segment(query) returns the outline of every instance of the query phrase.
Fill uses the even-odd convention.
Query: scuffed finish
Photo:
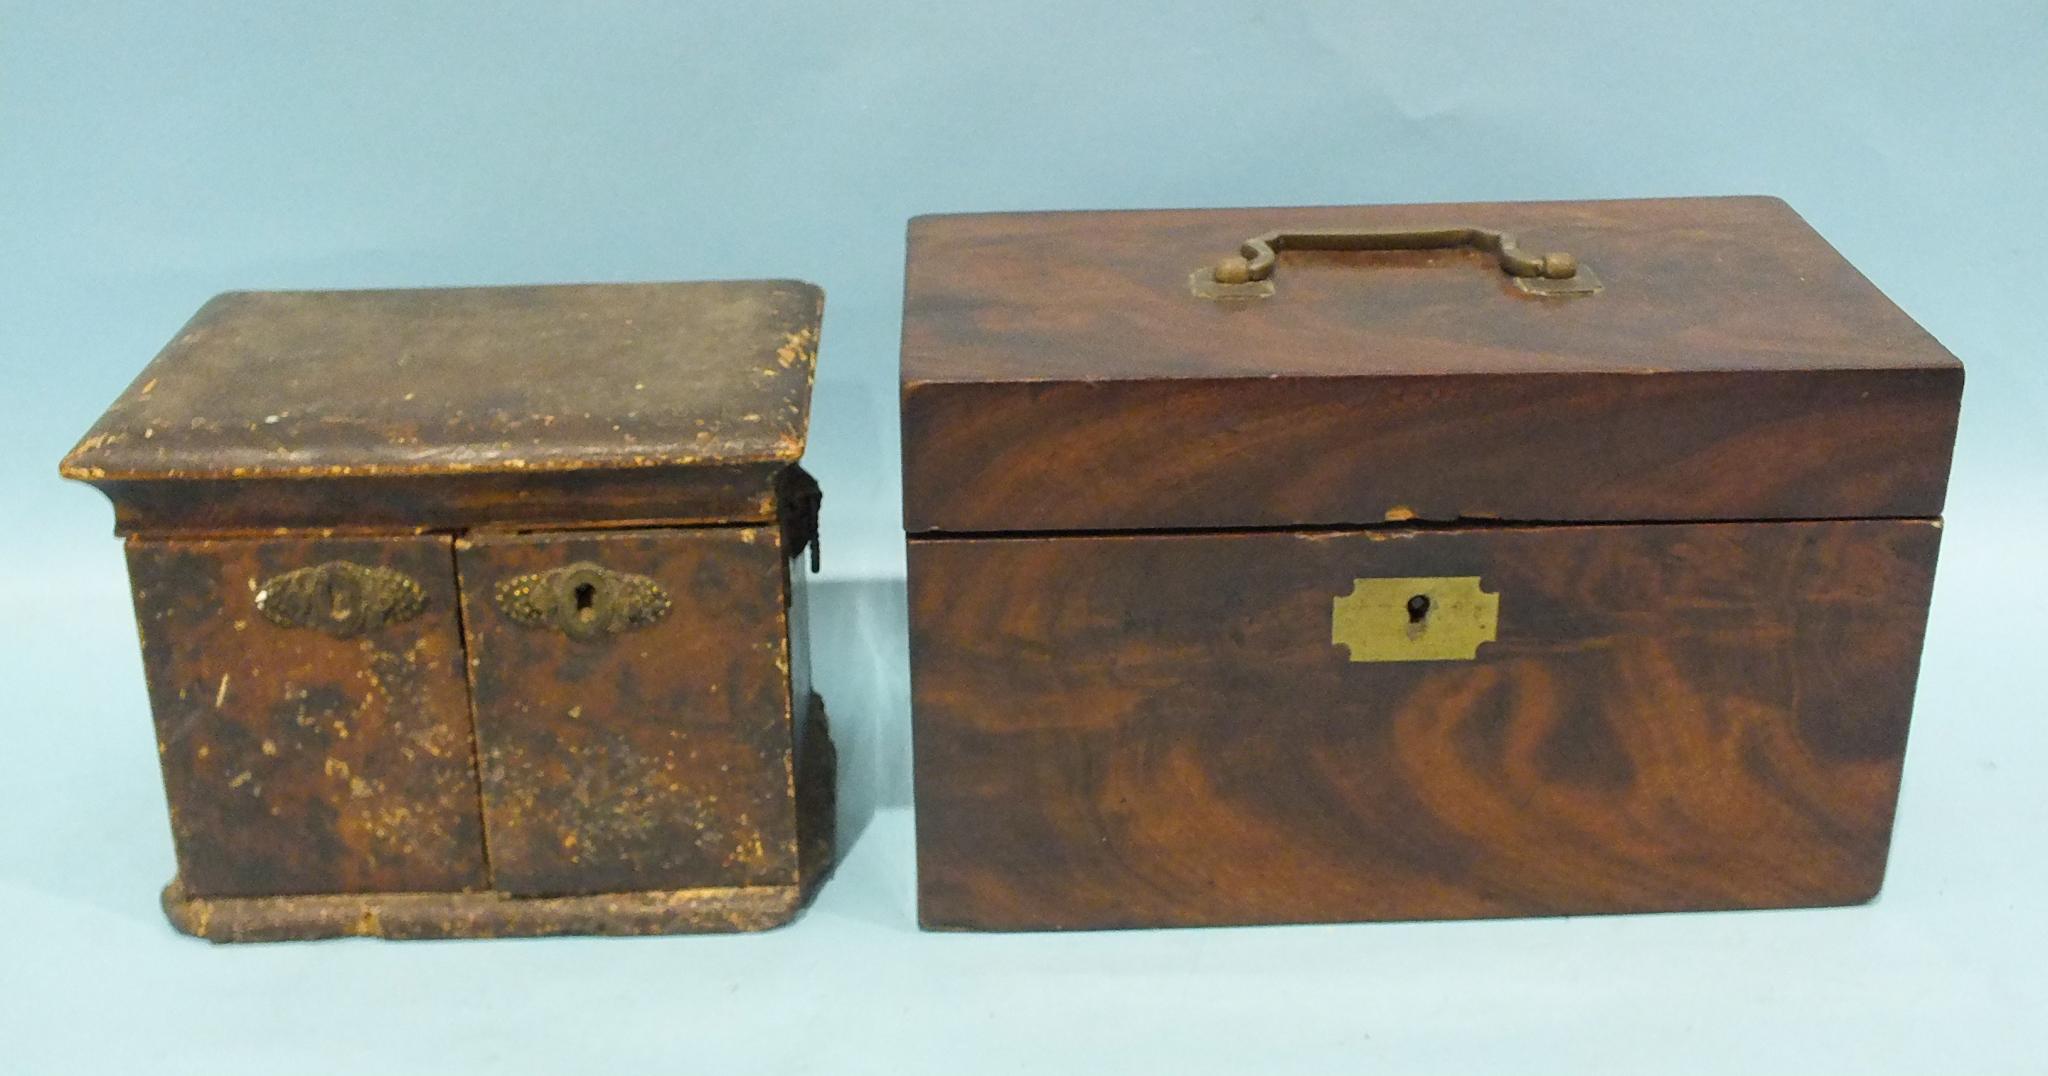
[[[80,478],[322,477],[593,469],[795,461],[803,452],[822,292],[796,280],[716,282],[317,292],[232,292],[208,302],[114,405],[62,465],[66,476]]]
[[[754,929],[781,923],[830,864],[833,759],[822,710],[794,723],[790,700],[812,698],[788,603],[801,601],[786,558],[814,539],[816,489],[800,471],[823,296],[798,281],[223,295],[205,307],[60,465],[110,496],[129,554],[180,868],[165,905],[179,928],[223,941],[370,934],[396,938]],[[491,789],[483,789],[472,722],[477,711],[493,726]],[[569,577],[513,583],[507,573],[567,567]],[[513,625],[490,599],[502,589],[506,608],[541,624]],[[504,851],[496,891],[486,849]]]
[[[516,894],[558,894],[789,883],[796,877],[797,839],[792,789],[794,744],[783,550],[778,526],[690,528],[595,533],[471,536],[458,544],[493,887]],[[649,578],[678,599],[665,616],[634,631],[582,639],[521,624],[490,598],[507,580],[584,563]]]
[[[569,935],[638,935],[759,931],[783,925],[795,917],[801,902],[801,888],[792,884],[604,894],[549,898],[518,898],[499,893],[336,895],[227,899],[190,897],[175,882],[163,892],[163,907],[172,924],[182,932],[217,942],[249,942],[364,937],[404,940]]]
[[[163,909],[177,930],[216,942],[251,942],[373,936],[392,940],[563,935],[632,935],[758,931],[786,924],[813,896],[834,867],[836,757],[822,700],[811,696],[797,792],[802,845],[799,881],[795,884],[731,886],[527,899],[498,893],[426,893],[220,898],[194,897],[176,880],[162,892]]]
[[[1808,523],[1521,527],[1290,533],[918,540],[910,543],[920,919],[934,928],[1047,929],[1635,912],[1844,904],[1872,898],[1883,878],[1939,534],[1931,520]],[[1499,597],[1498,637],[1469,662],[1352,663],[1330,635],[1332,601],[1362,577],[1476,576]]]
[[[451,541],[444,536],[414,538],[217,541],[129,541],[128,555],[144,661],[183,885],[194,894],[213,896],[468,889],[485,885],[467,695],[464,686]],[[296,569],[334,561],[401,572],[420,587],[418,616],[349,638],[274,624],[257,609],[260,582]]]
[[[585,526],[594,521],[641,524],[691,524],[774,520],[778,510],[777,480],[788,465],[765,464],[654,469],[320,479],[209,479],[94,481],[114,504],[117,533],[214,535],[306,529],[381,532],[488,527]]]
[[[1523,521],[1773,519],[1938,515],[1943,502],[1963,376],[1959,363],[1778,200],[1732,198],[1645,201],[974,215],[920,218],[911,225],[901,369],[906,529],[937,533],[1364,525],[1392,517]],[[1568,249],[1598,269],[1605,290],[1569,300],[1525,295],[1471,251],[1288,252],[1284,286],[1270,299],[1231,302],[1192,298],[1187,275],[1270,229],[1448,225],[1511,229],[1532,249]]]

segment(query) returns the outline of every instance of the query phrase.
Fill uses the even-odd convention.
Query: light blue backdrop
[[[854,4],[0,3],[0,493],[0,682],[6,693],[0,803],[0,1072],[1050,1071],[2035,1071],[2048,932],[2038,914],[2048,718],[2039,690],[2048,377],[2043,374],[2048,7],[2038,0],[1912,5],[1571,3],[879,3]],[[1854,911],[1012,938],[917,935],[912,925],[894,388],[904,220],[945,210],[1398,202],[1754,192],[1781,194],[1970,366],[1964,428],[1890,883],[1878,904]],[[117,544],[98,495],[54,478],[56,458],[198,304],[221,289],[804,276],[830,293],[810,464],[827,489],[819,673],[846,742],[851,857],[816,909],[793,929],[750,938],[211,948],[173,936],[152,903],[172,867]]]

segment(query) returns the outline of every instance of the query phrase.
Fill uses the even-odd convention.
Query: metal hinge
[[[817,482],[800,465],[791,464],[783,473],[780,480],[779,499],[783,544],[790,558],[794,559],[809,549],[809,570],[815,574],[821,567],[819,532],[822,491]]]

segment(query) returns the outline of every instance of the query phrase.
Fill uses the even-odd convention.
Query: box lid
[[[823,293],[795,280],[723,282],[224,294],[207,303],[120,397],[62,463],[62,473],[106,488],[131,526],[469,524],[536,519],[755,518],[771,512],[774,475],[803,454]]]
[[[1943,506],[1963,368],[1778,199],[1748,197],[1628,201],[925,216],[911,223],[902,360],[906,528],[915,534],[1374,524],[1396,520],[1625,521],[1936,516]]]

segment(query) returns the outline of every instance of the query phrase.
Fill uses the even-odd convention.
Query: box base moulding
[[[741,932],[774,928],[792,920],[803,904],[808,887],[792,885],[729,887],[531,898],[489,892],[442,893],[323,894],[268,897],[212,898],[189,896],[176,879],[163,890],[162,903],[169,920],[179,931],[216,942],[300,940],[361,936],[395,939],[421,939]]]
[[[787,925],[809,902],[834,867],[836,839],[836,754],[822,700],[813,694],[806,729],[799,792],[799,882],[786,885],[722,886],[529,898],[493,891],[357,893],[235,897],[191,896],[176,877],[162,890],[161,905],[173,926],[181,932],[218,943],[366,937],[400,940],[588,935],[611,936],[753,932]]]

